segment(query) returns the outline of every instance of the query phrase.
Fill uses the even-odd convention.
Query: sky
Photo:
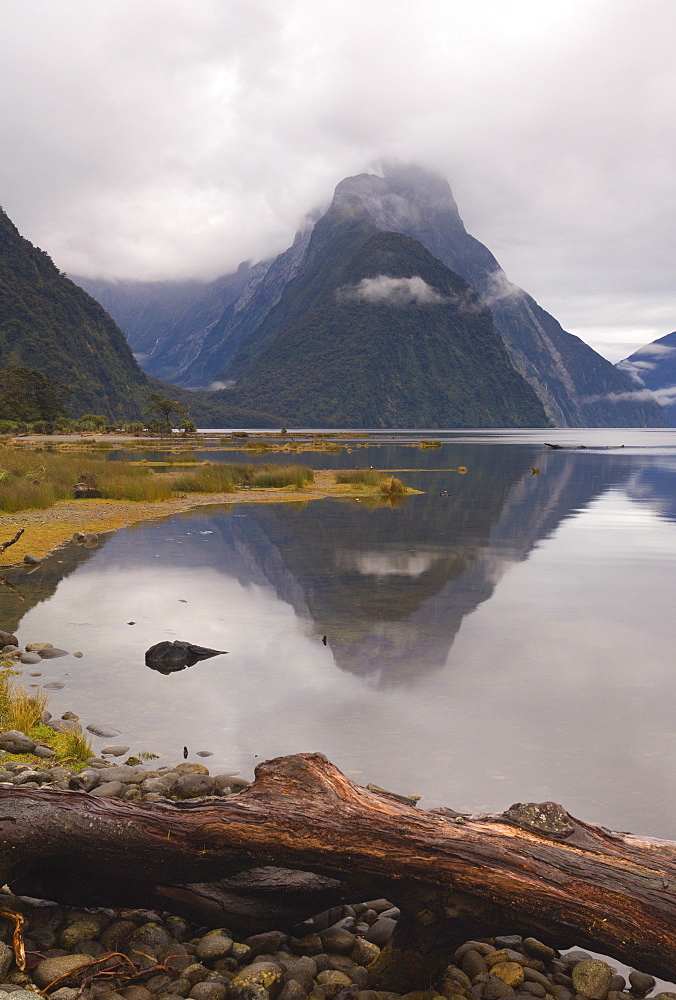
[[[260,260],[285,249],[308,212],[329,205],[334,186],[345,176],[375,169],[383,159],[418,163],[447,177],[468,230],[492,250],[513,282],[526,289],[567,328],[614,362],[676,327],[676,68],[672,53],[676,22],[675,0],[387,0],[32,0],[0,0],[0,144],[0,203],[21,232],[69,274],[139,279],[214,278],[246,259]]]

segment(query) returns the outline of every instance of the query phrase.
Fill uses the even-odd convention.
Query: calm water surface
[[[152,750],[171,763],[182,758],[182,748],[214,751],[207,764],[251,775],[257,761],[286,753],[320,750],[354,779],[424,796],[420,806],[449,805],[458,810],[501,810],[515,801],[555,799],[586,821],[676,839],[674,608],[676,604],[676,431],[577,431],[467,432],[445,435],[442,449],[419,450],[391,441],[338,454],[304,454],[299,459],[320,468],[366,465],[409,470],[401,478],[424,492],[393,509],[339,501],[209,507],[110,534],[95,551],[69,544],[30,576],[17,569],[7,576],[25,598],[0,587],[2,628],[16,629],[21,642],[48,641],[85,656],[44,662],[42,677],[24,676],[28,683],[64,682],[50,701],[55,716],[68,708],[89,721],[115,724],[133,751]],[[144,666],[144,650],[161,639],[185,639],[229,652],[167,677]],[[589,446],[583,450],[547,450],[542,439]],[[213,458],[243,460],[241,452]]]

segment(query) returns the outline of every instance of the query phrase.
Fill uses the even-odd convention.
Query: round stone
[[[201,774],[190,773],[186,774],[182,774],[170,785],[170,793],[180,799],[187,799],[194,798],[211,794],[212,786],[212,779],[207,775]]]
[[[34,750],[36,743],[23,733],[17,730],[8,730],[0,735],[0,750],[11,753],[30,753]]]
[[[23,652],[20,657],[20,662],[27,664],[37,664],[42,662],[41,656],[36,652],[32,652]]]
[[[282,970],[276,963],[268,962],[255,962],[246,968],[230,981],[229,992],[234,998],[239,998],[246,988],[259,987],[268,991],[280,985],[282,980]]]
[[[201,961],[213,961],[226,956],[230,953],[233,945],[233,939],[226,934],[222,929],[217,929],[209,932],[201,939],[197,945],[195,955]]]
[[[336,954],[349,955],[355,945],[356,939],[355,935],[346,929],[334,927],[331,927],[319,934],[325,952]]]
[[[646,994],[654,988],[656,984],[655,978],[651,975],[636,971],[632,971],[629,975],[629,981],[635,992],[639,994]]]
[[[44,989],[57,979],[78,967],[91,962],[91,956],[84,954],[70,954],[51,958],[43,959],[32,972],[33,980],[40,989]]]
[[[333,997],[342,990],[353,985],[351,979],[345,973],[335,970],[328,970],[319,973],[317,977],[317,983],[324,988],[327,997]]]
[[[589,958],[581,961],[573,967],[571,975],[574,987],[577,993],[592,1000],[605,1000],[609,991],[613,974],[613,970],[604,962],[597,959]]]
[[[225,1000],[227,992],[226,987],[216,982],[208,982],[204,981],[195,984],[192,988],[189,995],[194,1000]]]
[[[556,957],[558,952],[533,937],[528,937],[523,940],[521,948],[527,955],[547,961]]]
[[[511,961],[509,962],[501,962],[493,965],[491,969],[491,974],[500,979],[508,985],[513,987],[522,984],[525,978],[523,968],[520,964]]]
[[[70,951],[82,942],[97,939],[110,920],[104,914],[89,914],[79,917],[61,931],[59,938],[60,947]]]

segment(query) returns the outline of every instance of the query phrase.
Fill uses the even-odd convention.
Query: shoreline
[[[306,503],[314,500],[335,498],[340,500],[371,501],[377,496],[376,491],[365,487],[334,483],[334,470],[316,470],[314,482],[300,489],[292,487],[257,489],[241,489],[226,493],[197,493],[178,496],[169,500],[151,502],[98,499],[61,500],[49,508],[0,513],[0,541],[8,539],[20,528],[26,529],[23,535],[7,552],[8,562],[0,562],[0,569],[7,569],[23,562],[26,553],[42,560],[70,541],[76,531],[85,534],[101,534],[127,527],[139,522],[167,517],[203,506],[215,506],[248,503]],[[407,489],[407,495],[414,495],[421,491]]]

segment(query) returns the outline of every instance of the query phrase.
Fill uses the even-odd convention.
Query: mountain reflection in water
[[[71,709],[87,720],[116,724],[132,748],[154,750],[173,760],[183,747],[214,750],[213,764],[249,774],[257,759],[302,750],[321,750],[357,780],[424,794],[423,807],[444,804],[461,809],[502,809],[515,800],[555,798],[586,819],[669,837],[674,816],[673,738],[668,614],[675,597],[676,535],[672,521],[676,458],[670,453],[655,457],[637,452],[547,452],[529,445],[453,444],[431,453],[402,448],[364,451],[357,457],[386,467],[429,466],[401,477],[424,492],[393,509],[338,501],[210,507],[117,532],[92,551],[67,545],[32,576],[6,571],[26,600],[0,587],[1,622],[24,642],[48,640],[86,656],[44,667],[43,683],[59,672],[67,687],[53,696],[54,713]],[[144,667],[143,652],[154,643],[178,638],[231,652],[165,678]],[[461,463],[469,468],[466,476],[448,471]],[[321,468],[328,456],[314,455],[312,463]]]

